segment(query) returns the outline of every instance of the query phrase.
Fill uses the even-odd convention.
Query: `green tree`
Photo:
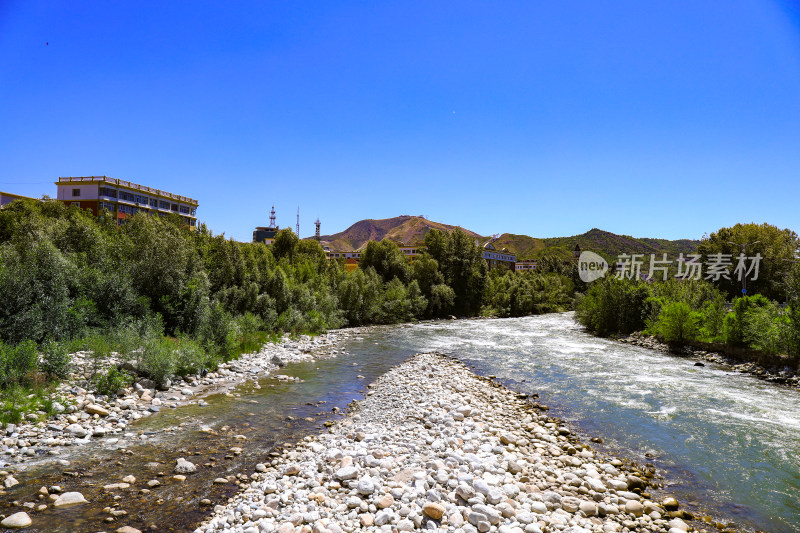
[[[781,301],[786,300],[790,272],[800,249],[800,240],[794,231],[777,227],[766,223],[762,224],[748,223],[750,224],[737,224],[728,228],[722,228],[705,238],[698,247],[698,252],[706,263],[713,254],[729,254],[732,262],[730,280],[719,279],[718,286],[731,297],[741,296],[741,283],[733,272],[738,263],[738,258],[744,244],[746,257],[753,257],[758,253],[762,257],[757,280],[752,280],[753,273],[747,279],[748,294],[760,293],[768,298]]]
[[[481,307],[487,274],[487,266],[482,257],[482,252],[479,246],[469,236],[457,229],[449,233],[432,230],[425,235],[425,243],[429,254],[437,261],[446,283],[453,291],[455,298],[453,306],[453,311],[458,314],[466,316],[477,314]]]
[[[409,282],[411,270],[408,263],[408,260],[402,252],[397,244],[386,238],[379,242],[369,241],[362,255],[359,264],[359,268],[373,268],[378,275],[382,278],[384,282],[389,282],[396,278],[403,283]]]
[[[655,328],[661,338],[670,343],[683,343],[689,340],[693,340],[697,338],[699,331],[699,326],[701,319],[700,313],[693,311],[689,305],[683,302],[669,302],[661,309]]]

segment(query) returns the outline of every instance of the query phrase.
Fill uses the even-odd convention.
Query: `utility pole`
[[[745,253],[745,247],[760,243],[760,240],[759,240],[748,243],[738,243],[727,241],[727,243],[737,246],[741,246],[741,254],[744,255]],[[746,281],[747,275],[746,277],[746,272],[742,274],[742,288],[741,290],[743,295],[747,295]]]

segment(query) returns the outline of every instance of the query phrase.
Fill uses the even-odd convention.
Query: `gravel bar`
[[[690,530],[673,498],[649,501],[645,481],[624,471],[622,461],[603,457],[580,443],[567,429],[537,411],[516,393],[473,373],[461,363],[441,354],[417,354],[372,383],[365,399],[353,403],[349,415],[331,426],[328,433],[307,437],[295,446],[288,447],[266,464],[259,464],[252,482],[224,505],[219,505],[196,532],[349,533],[358,530],[390,533],[426,529],[460,533],[544,533],[562,531],[570,533],[644,531],[678,533]]]

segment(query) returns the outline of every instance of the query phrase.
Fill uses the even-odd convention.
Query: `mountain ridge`
[[[700,241],[689,239],[672,240],[653,238],[638,238],[627,235],[619,235],[596,228],[593,228],[583,234],[566,237],[540,238],[509,233],[504,233],[492,241],[496,249],[506,248],[517,255],[517,260],[526,259],[534,259],[551,254],[565,259],[571,257],[576,244],[583,250],[590,250],[600,254],[609,259],[614,259],[618,255],[624,253],[661,254],[666,253],[670,256],[695,252]],[[334,251],[349,252],[361,250],[369,240],[379,241],[386,238],[409,245],[413,245],[424,238],[425,234],[432,229],[451,232],[457,228],[476,239],[482,244],[493,238],[481,235],[462,227],[432,221],[421,216],[402,215],[397,217],[382,219],[366,219],[358,221],[342,232],[320,237],[320,243]]]

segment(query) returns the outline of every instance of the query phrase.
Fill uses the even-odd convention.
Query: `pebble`
[[[456,533],[536,533],[563,531],[567,533],[621,533],[625,530],[667,533],[681,524],[649,516],[662,508],[629,490],[647,488],[643,479],[630,475],[623,463],[583,448],[571,432],[534,409],[513,392],[475,376],[463,364],[436,354],[418,354],[368,385],[369,393],[321,434],[310,436],[258,465],[249,483],[224,505],[219,505],[195,532],[352,533],[360,529],[404,532],[427,528]]]
[[[174,470],[175,473],[181,474],[194,473],[196,470],[196,465],[188,461],[184,458],[178,458]]]
[[[53,503],[54,507],[64,507],[82,504],[88,502],[80,492],[67,492],[60,495]]]
[[[90,445],[101,447],[105,444],[118,444],[123,446],[140,435],[126,435],[130,423],[145,416],[156,416],[170,396],[178,399],[167,404],[175,407],[186,404],[208,404],[196,398],[207,390],[218,388],[227,390],[245,381],[251,381],[291,362],[303,362],[337,355],[331,348],[344,338],[358,333],[359,327],[343,331],[334,331],[312,338],[308,336],[292,339],[287,335],[280,342],[265,344],[259,352],[243,355],[237,360],[221,363],[217,369],[204,375],[189,376],[165,381],[165,390],[157,390],[157,383],[147,379],[140,379],[133,386],[121,391],[117,398],[109,398],[93,391],[93,384],[85,379],[93,364],[91,352],[76,352],[71,354],[73,374],[57,386],[53,394],[65,400],[53,403],[54,414],[42,424],[38,421],[44,413],[23,413],[24,423],[8,425],[4,430],[8,435],[19,434],[20,438],[0,439],[0,452],[8,464],[14,465]],[[123,363],[116,353],[103,363],[109,366]],[[58,464],[69,465],[63,458]],[[106,485],[113,480],[105,480]]]
[[[24,512],[17,512],[7,517],[0,522],[0,525],[7,528],[13,528],[15,529],[28,527],[32,524],[32,520],[28,514]]]

